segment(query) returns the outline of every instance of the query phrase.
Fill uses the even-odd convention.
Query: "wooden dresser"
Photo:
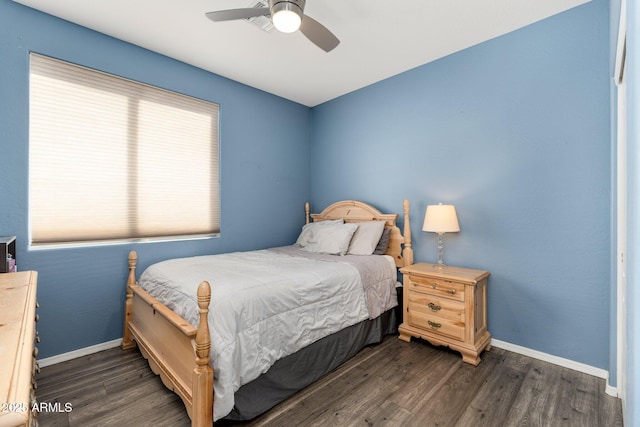
[[[414,337],[423,338],[436,345],[443,345],[460,352],[464,361],[477,366],[480,361],[479,355],[484,349],[489,350],[491,336],[487,328],[487,283],[490,272],[447,266],[441,269],[432,264],[419,263],[400,269],[403,275],[403,322],[399,327],[399,338],[408,342]]]
[[[36,310],[37,272],[33,271],[0,274],[0,427],[30,426],[37,425],[36,412],[32,413],[32,408],[35,401],[35,376],[37,350],[34,344],[37,337],[35,325],[36,321]]]

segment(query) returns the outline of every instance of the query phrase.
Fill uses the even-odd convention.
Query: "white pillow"
[[[305,246],[309,244],[309,240],[312,238],[314,229],[321,227],[335,225],[343,224],[345,220],[341,219],[335,220],[328,220],[316,222],[309,223],[304,225],[300,234],[296,242],[296,245],[301,246]]]
[[[365,222],[352,223],[359,226],[352,239],[348,250],[348,254],[353,255],[371,255],[373,254],[382,235],[386,221],[369,221]]]
[[[316,227],[311,227],[311,236],[307,239],[305,244],[302,246],[302,250],[312,252],[339,255],[344,255],[348,250],[351,239],[358,228],[357,224],[335,224]]]

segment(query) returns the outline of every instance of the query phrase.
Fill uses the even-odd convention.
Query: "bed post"
[[[309,202],[305,202],[305,223],[308,224],[309,224],[310,220],[310,206]]]
[[[209,366],[211,342],[208,321],[209,304],[211,299],[211,291],[210,284],[206,281],[202,281],[199,286],[197,292],[199,311],[199,323],[196,334],[196,342],[195,346],[196,352],[196,366],[192,375],[192,399],[193,404],[192,417],[192,427],[211,427],[213,424],[213,372],[211,367]]]
[[[409,209],[410,205],[408,199],[405,199],[403,203],[404,219],[404,245],[403,254],[404,266],[408,266],[413,264],[413,258],[414,256],[411,241],[411,231],[409,215]]]
[[[135,343],[132,339],[129,327],[129,323],[131,319],[133,292],[131,286],[136,285],[135,271],[137,262],[137,254],[135,251],[131,251],[128,256],[129,272],[126,288],[126,295],[124,319],[123,339],[121,345],[121,349],[129,349],[135,347]]]

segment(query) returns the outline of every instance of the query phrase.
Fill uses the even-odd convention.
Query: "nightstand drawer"
[[[418,328],[434,333],[444,335],[462,341],[464,340],[465,328],[464,322],[460,322],[429,314],[418,311],[413,311],[409,310],[407,314],[409,325]]]
[[[439,298],[432,295],[420,292],[410,291],[409,290],[408,295],[409,300],[408,303],[409,310],[424,313],[425,315],[434,316],[464,323],[465,319],[465,310],[464,303],[459,301],[453,300],[446,298]]]
[[[436,296],[449,298],[460,301],[464,301],[465,297],[465,285],[460,283],[441,279],[428,278],[410,275],[409,278],[409,291],[413,290],[430,294]]]

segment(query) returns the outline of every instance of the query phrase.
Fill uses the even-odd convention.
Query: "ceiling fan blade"
[[[328,52],[335,48],[340,42],[338,38],[329,30],[324,26],[314,19],[306,15],[304,15],[301,23],[300,30],[309,40],[325,51]]]
[[[219,11],[215,11],[206,13],[206,16],[210,19],[217,22],[233,20],[244,19],[267,15],[270,15],[270,9],[265,7],[266,8],[252,8],[232,9]]]

